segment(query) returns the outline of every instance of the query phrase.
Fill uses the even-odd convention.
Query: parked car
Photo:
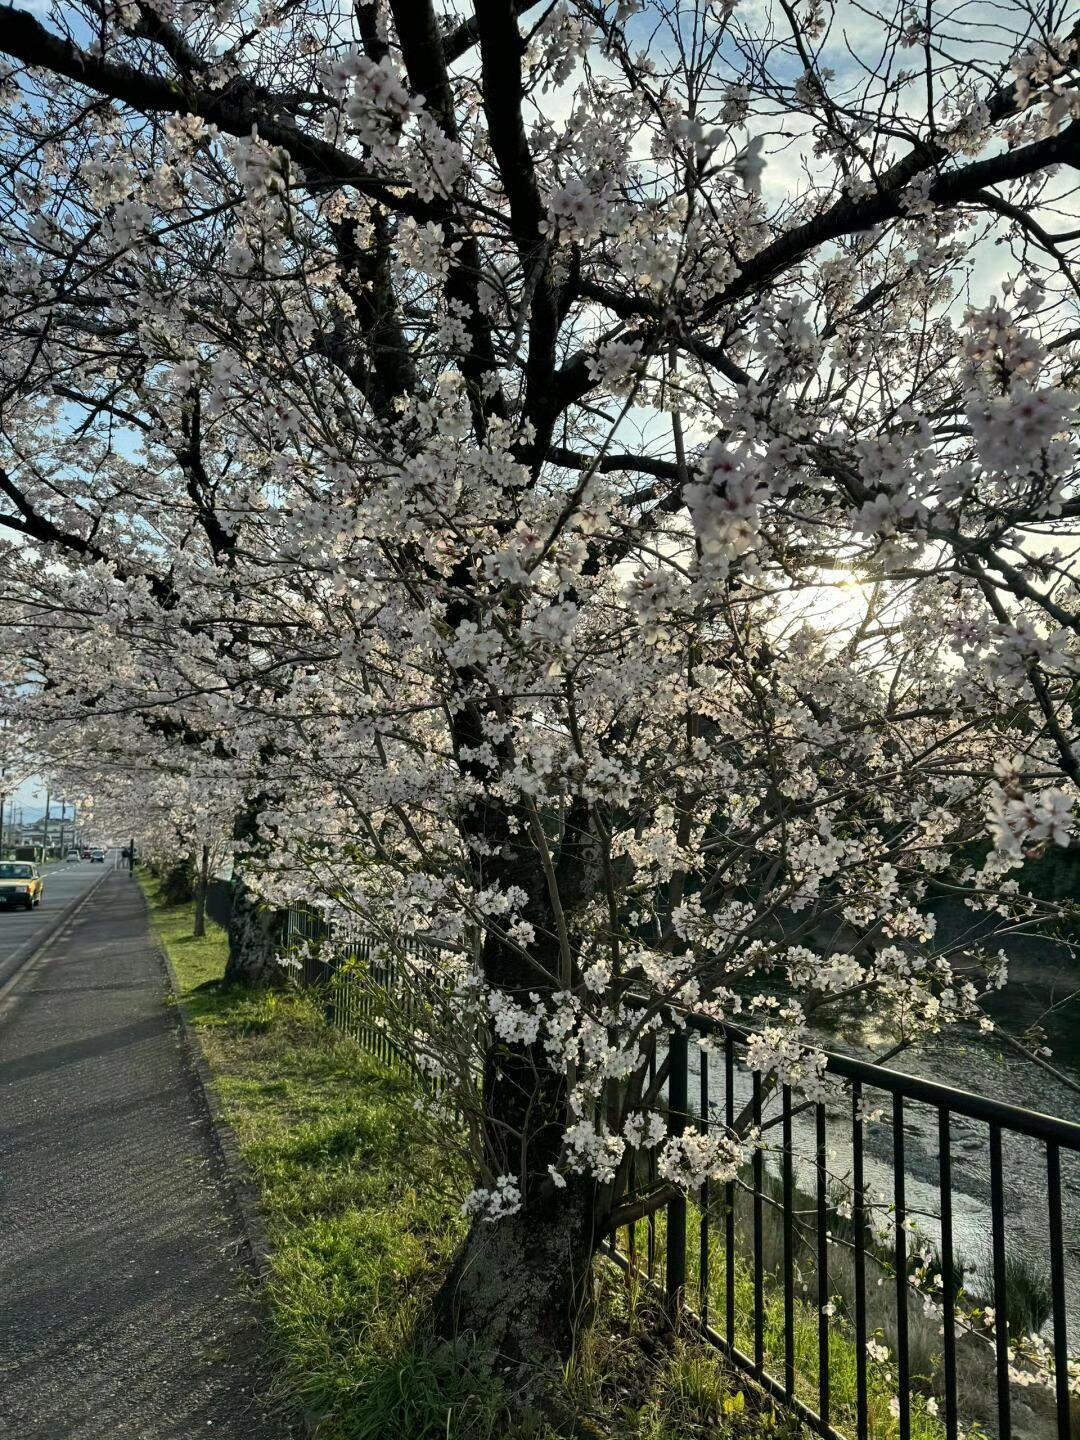
[[[81,851],[73,849],[67,852],[66,859],[66,863],[70,864],[80,862],[82,858]]]
[[[7,907],[31,910],[40,904],[43,891],[43,880],[37,866],[27,862],[0,862],[0,903]]]
[[[106,852],[101,848],[96,848],[91,850],[90,855],[90,859],[91,863],[100,863],[104,864],[106,859]]]

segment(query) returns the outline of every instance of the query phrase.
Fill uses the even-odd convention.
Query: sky
[[[6,805],[22,806],[27,813],[25,818],[29,820],[33,816],[28,812],[44,813],[46,796],[45,784],[40,777],[32,776],[23,782],[7,799]],[[59,807],[54,811],[59,817]]]

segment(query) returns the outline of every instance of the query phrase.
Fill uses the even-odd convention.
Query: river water
[[[1028,1109],[1080,1122],[1080,1095],[992,1035],[966,1026],[954,1027],[888,1062],[891,1068]],[[991,1008],[997,1022],[1017,1037],[1035,1022],[1043,1024],[1052,1053],[1051,1063],[1080,1086],[1080,1000],[1067,1004],[1067,996],[1080,989],[1080,963],[1054,941],[1028,937],[1009,943],[1011,979]],[[992,1294],[989,1139],[986,1123],[951,1116],[954,1252],[965,1268],[964,1283],[970,1294]],[[1048,1276],[1050,1271],[1045,1147],[1040,1142],[1004,1131],[1002,1144],[1007,1252]],[[935,1249],[940,1241],[938,1122],[935,1110],[910,1100],[905,1103],[905,1180],[907,1209]],[[1080,1354],[1080,1154],[1061,1151],[1061,1165],[1066,1304],[1070,1355]],[[889,1203],[894,1193],[891,1097],[883,1092],[865,1091],[866,1106],[881,1107],[881,1119],[867,1122],[864,1131],[864,1173],[871,1193]],[[888,1048],[889,1038],[875,1033],[870,1016],[846,1016],[841,1028],[818,1035],[823,1045],[868,1059]],[[828,1167],[832,1181],[851,1179],[851,1103],[826,1107]],[[797,1185],[813,1191],[815,1142],[812,1114],[796,1115],[793,1128]],[[711,1110],[719,1122],[723,1107],[722,1061],[715,1056],[710,1067]],[[735,1082],[736,1111],[751,1100],[752,1078],[737,1060]],[[778,1125],[766,1137],[779,1149]],[[691,1047],[691,1071],[698,1069],[695,1047]],[[692,1078],[690,1090],[692,1106],[698,1089]],[[776,1103],[764,1118],[779,1111]]]

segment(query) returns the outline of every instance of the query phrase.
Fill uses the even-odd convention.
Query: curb
[[[158,955],[165,973],[191,1071],[209,1119],[211,1131],[227,1183],[239,1217],[248,1253],[249,1266],[261,1288],[269,1277],[271,1247],[259,1204],[260,1192],[242,1155],[237,1135],[226,1117],[196,1030],[190,1020],[181,996],[181,987],[168,951],[153,925],[146,893],[140,883],[139,890],[145,911],[152,944]]]
[[[141,883],[138,887],[146,918],[150,942],[158,956],[166,977],[172,1005],[195,1089],[205,1108],[213,1144],[219,1159],[224,1180],[242,1231],[247,1267],[257,1287],[259,1303],[267,1305],[266,1287],[270,1274],[271,1246],[262,1214],[260,1190],[243,1158],[236,1133],[225,1114],[196,1028],[191,1022],[182,998],[179,980],[166,946],[154,927],[147,895]],[[314,1440],[319,1420],[304,1408],[284,1420],[292,1434]]]

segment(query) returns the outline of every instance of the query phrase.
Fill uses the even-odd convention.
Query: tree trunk
[[[552,1179],[551,1168],[560,1160],[567,1121],[567,1077],[551,1061],[542,1042],[504,1042],[493,1037],[484,1056],[483,1098],[486,1170],[494,1176],[508,1175],[523,1189],[522,1209],[498,1220],[476,1219],[436,1300],[436,1325],[443,1336],[471,1335],[490,1355],[526,1408],[557,1409],[561,1373],[590,1310],[599,1189],[593,1177],[569,1175],[561,1187]],[[548,988],[554,983],[489,931],[484,939],[484,975],[521,1003],[528,1003],[529,986]],[[557,977],[557,956],[547,955],[544,963],[550,974]]]
[[[471,1335],[489,1354],[526,1410],[536,1408],[553,1415],[558,1410],[562,1370],[589,1315],[592,1298],[592,1261],[596,1243],[598,1186],[593,1178],[569,1175],[564,1186],[556,1185],[549,1169],[560,1160],[567,1120],[567,1075],[553,1066],[542,1043],[508,1043],[493,1039],[485,1056],[483,1094],[486,1164],[490,1174],[511,1176],[523,1189],[523,1206],[516,1214],[492,1221],[476,1219],[436,1300],[436,1325],[443,1336]],[[546,988],[549,984],[489,930],[484,947],[484,973],[520,1002],[527,1002],[529,984]],[[548,955],[546,965],[557,975],[557,959]]]
[[[476,1220],[436,1300],[436,1325],[445,1338],[470,1334],[490,1352],[500,1373],[513,1375],[514,1387],[525,1386],[525,1401],[547,1408],[580,1330],[588,1320],[593,1297],[592,1266],[596,1235],[593,1201],[595,1182],[585,1177],[570,1177],[565,1188],[537,1187],[537,1197],[512,1216],[494,1221]]]
[[[277,963],[280,929],[280,916],[266,906],[248,887],[240,876],[235,878],[233,888],[231,913],[228,929],[229,952],[224,983],[252,987],[282,987],[285,982],[284,969]]]
[[[243,857],[259,856],[263,849],[258,822],[259,813],[268,803],[268,798],[262,794],[251,797],[233,818],[233,838],[235,845],[231,907],[228,931],[229,952],[225,976],[225,983],[251,987],[284,987],[285,971],[277,962],[281,924],[281,915],[267,908],[245,883],[242,870]],[[273,753],[272,744],[260,752],[260,759],[264,764]]]
[[[469,1334],[487,1350],[502,1373],[512,1375],[511,1391],[528,1408],[557,1409],[563,1369],[592,1305],[592,1261],[603,1220],[596,1210],[600,1186],[590,1177],[569,1175],[560,1187],[550,1173],[561,1161],[568,1118],[568,1076],[547,1052],[543,1042],[503,1042],[491,1036],[482,1074],[485,1173],[510,1176],[521,1188],[524,1200],[518,1213],[494,1221],[476,1220],[437,1298],[435,1308],[436,1326],[445,1337]],[[577,841],[543,833],[544,818],[523,804],[508,811],[498,801],[484,800],[465,810],[459,821],[466,844],[479,856],[475,883],[523,894],[518,913],[533,926],[535,938],[526,951],[503,940],[494,926],[485,930],[480,964],[485,983],[511,1001],[529,1010],[537,999],[574,987],[576,947],[563,919],[593,891],[593,839],[585,822],[565,827]],[[463,773],[484,786],[491,782],[486,770],[472,758],[488,744],[479,710],[466,704],[454,716],[454,742]],[[559,855],[552,875],[550,856],[553,844]]]
[[[201,938],[205,936],[206,927],[205,923],[207,892],[209,876],[209,846],[204,844],[202,850],[196,897],[194,921],[194,938]]]

